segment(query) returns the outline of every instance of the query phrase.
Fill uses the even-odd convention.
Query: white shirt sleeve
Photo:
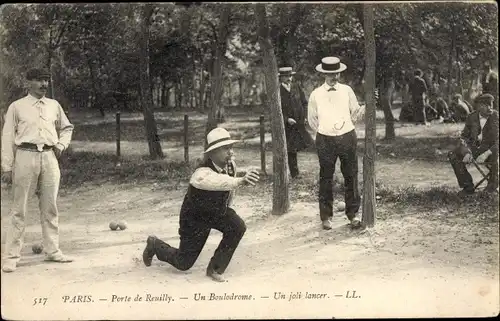
[[[13,102],[8,108],[5,117],[4,127],[3,128],[1,141],[2,145],[1,150],[1,160],[2,170],[5,172],[12,171],[16,146],[15,144],[16,126],[17,124],[15,110],[15,105]]]
[[[234,202],[236,191],[231,189],[228,202],[228,206],[232,206],[232,205]],[[231,161],[233,167],[235,178],[237,174],[237,167],[235,162],[233,161]]]
[[[318,116],[317,105],[314,94],[314,90],[309,97],[308,106],[308,122],[311,129],[315,136],[316,132],[317,134],[318,126]]]
[[[191,177],[190,184],[199,189],[213,191],[230,191],[240,186],[243,179],[239,178],[232,177],[226,174],[220,174],[215,172],[211,169],[207,167],[201,167],[196,170]]]
[[[71,141],[72,136],[74,127],[74,125],[70,123],[63,109],[59,103],[58,106],[58,110],[59,118],[57,124],[59,132],[60,130],[59,137],[59,144],[60,144],[65,148],[63,149],[67,149]]]
[[[353,123],[357,122],[362,116],[364,113],[364,108],[361,108],[359,104],[356,96],[354,92],[351,87],[348,87],[349,105],[350,112]]]

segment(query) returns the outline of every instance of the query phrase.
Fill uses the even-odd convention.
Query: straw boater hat
[[[233,144],[239,142],[239,140],[232,140],[229,133],[226,129],[222,128],[216,128],[214,129],[208,133],[207,138],[208,145],[207,148],[204,153],[207,153],[220,147]]]
[[[339,73],[347,69],[346,65],[340,62],[340,59],[336,57],[326,57],[321,60],[321,64],[316,65],[316,71],[323,73]]]
[[[278,71],[278,76],[290,76],[296,74],[296,72],[294,72],[292,67],[280,67]]]

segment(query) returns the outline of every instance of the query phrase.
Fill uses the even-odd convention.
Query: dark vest
[[[184,199],[181,210],[181,216],[187,215],[191,216],[195,216],[199,218],[211,218],[209,217],[224,215],[227,209],[230,192],[228,191],[210,191],[198,189],[190,184]],[[208,167],[217,173],[217,170],[210,159],[209,159],[199,166],[202,167]],[[227,167],[228,175],[235,177],[234,163],[230,162]]]

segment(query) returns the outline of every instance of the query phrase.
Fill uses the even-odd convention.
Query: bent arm
[[[72,135],[74,129],[74,125],[70,123],[70,122],[61,106],[58,103],[59,112],[59,116],[57,124],[57,128],[59,132],[59,140],[58,145],[62,145],[63,149],[67,149],[71,141]]]
[[[226,174],[220,174],[215,172],[207,167],[203,167],[196,170],[193,174],[190,180],[190,184],[199,189],[213,191],[230,191],[235,189],[243,184],[244,180],[243,178],[238,178],[232,177]]]
[[[348,91],[349,103],[349,108],[351,116],[351,118],[354,123],[358,121],[363,111],[359,104],[356,96],[353,90],[349,87]]]

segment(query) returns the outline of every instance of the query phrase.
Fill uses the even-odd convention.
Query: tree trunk
[[[153,8],[151,4],[145,4],[142,8],[142,14],[140,34],[138,38],[140,49],[140,64],[139,68],[140,78],[140,88],[142,109],[145,123],[145,127],[149,150],[150,157],[153,159],[157,159],[164,158],[164,156],[157,131],[157,126],[152,108],[153,104],[153,99],[151,89],[149,66],[149,32],[150,20],[153,12]]]
[[[272,214],[284,214],[290,209],[289,190],[288,163],[286,142],[284,130],[283,116],[281,106],[281,102],[279,94],[278,69],[273,47],[269,35],[269,27],[265,4],[256,4],[255,9],[259,27],[258,30],[258,39],[262,51],[266,84],[266,89],[271,112],[271,124],[273,156],[273,203]]]
[[[92,107],[95,107],[95,103],[96,105],[97,103],[101,117],[105,117],[105,113],[103,104],[101,103],[100,102],[100,94],[98,90],[96,85],[97,81],[95,78],[95,76],[93,68],[91,61],[91,59],[88,53],[85,54],[87,65],[89,70],[90,78],[93,94],[95,98]]]
[[[51,99],[55,99],[54,90],[53,80],[52,73],[53,75],[52,68],[52,61],[53,49],[49,47],[48,54],[48,69],[50,74],[49,85],[49,95]]]
[[[452,90],[453,65],[453,53],[455,52],[456,34],[457,33],[456,29],[457,29],[456,25],[452,19],[453,24],[452,29],[451,42],[449,54],[448,67],[448,79],[447,90],[448,104],[452,103],[451,102]]]
[[[456,54],[457,72],[457,81],[459,88],[460,93],[464,98],[464,92],[462,74],[462,67],[461,69],[459,46],[456,46]]]
[[[203,67],[201,68],[200,77],[200,82],[199,95],[199,99],[200,107],[199,105],[200,110],[204,110],[206,108],[205,104],[205,100],[206,82],[204,71]]]
[[[175,89],[176,107],[175,105],[176,110],[180,110],[182,107],[183,94],[182,87],[182,79],[179,79],[179,82],[176,87]]]
[[[230,13],[230,5],[223,5],[220,19],[216,45],[215,50],[215,55],[213,58],[213,65],[211,79],[210,109],[206,126],[205,137],[212,129],[216,128],[218,123],[221,119],[222,97],[223,73],[222,66],[223,62],[222,60],[225,53],[227,40],[229,31],[228,28]],[[205,148],[207,145],[207,141],[205,141]]]
[[[374,98],[375,84],[375,65],[376,61],[373,13],[373,5],[369,4],[363,4],[364,33],[365,41],[365,64],[366,68],[365,79],[365,92],[366,102],[365,125],[365,149],[363,161],[363,223],[370,227],[374,226],[376,213],[375,206],[375,167],[376,145],[376,110]]]
[[[240,108],[242,108],[244,103],[243,86],[244,77],[242,76],[241,75],[238,79],[239,93],[239,104]]]
[[[291,11],[291,15],[289,19],[289,28],[285,39],[286,45],[285,56],[286,58],[285,63],[290,66],[295,62],[297,62],[297,41],[296,32],[302,21],[305,21],[304,12],[306,12],[302,10],[302,4],[296,3]]]
[[[227,102],[228,106],[232,106],[232,81],[229,77],[227,80]]]
[[[165,100],[165,107],[166,109],[170,109],[171,107],[170,103],[171,91],[172,87],[168,87],[167,89],[166,87]]]
[[[393,140],[395,137],[395,129],[394,125],[395,119],[392,112],[392,97],[394,92],[395,86],[394,80],[393,78],[383,81],[381,87],[379,91],[380,97],[379,102],[382,109],[384,113],[385,127],[385,140]]]
[[[210,84],[206,84],[205,86],[206,88],[204,96],[204,104],[203,102],[204,108],[205,110],[210,108],[209,103],[211,89],[210,88]]]
[[[168,103],[167,102],[168,96],[166,84],[166,81],[164,77],[162,77],[161,80],[161,84],[162,88],[161,92],[160,103],[163,109],[168,107]]]

